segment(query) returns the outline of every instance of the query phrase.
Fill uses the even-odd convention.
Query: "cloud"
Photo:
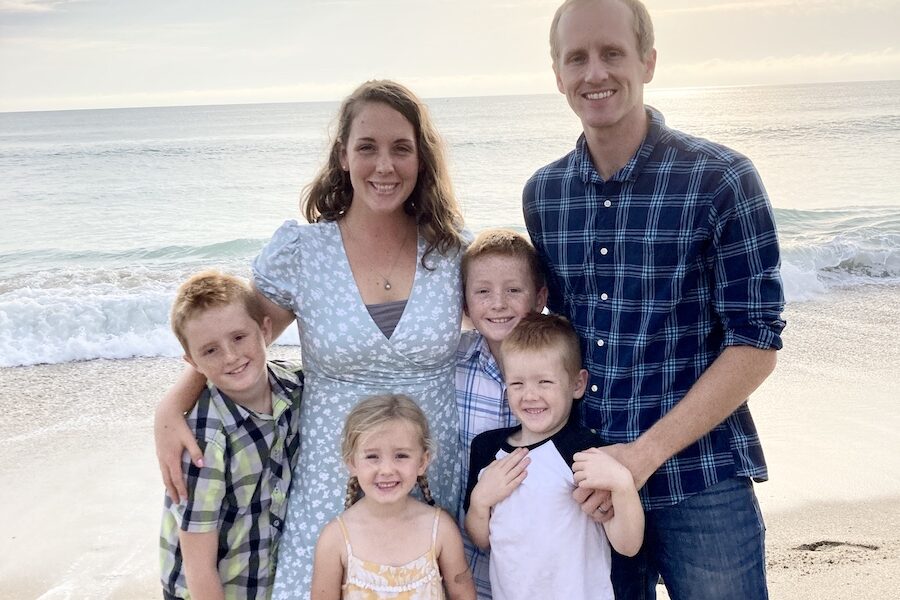
[[[68,4],[81,1],[82,0],[0,0],[0,13],[43,13],[54,12]]]
[[[735,85],[765,83],[811,83],[815,82],[896,79],[900,78],[900,50],[890,47],[876,51],[857,53],[826,53],[780,57],[771,56],[756,59],[740,60],[713,59],[692,63],[673,65],[658,73],[657,83],[664,85]]]
[[[70,37],[61,37],[41,36],[37,37],[19,36],[4,39],[4,44],[7,50],[11,48],[26,51],[34,51],[38,49],[43,53],[54,53],[63,54],[85,50],[101,50],[105,52],[122,51],[132,48],[134,44],[106,40]]]
[[[886,8],[894,6],[894,2],[890,0],[746,0],[734,2],[716,2],[709,4],[692,4],[688,6],[651,9],[651,15],[672,14],[721,13],[773,10],[783,12],[792,12],[806,14],[813,12],[846,12],[858,10]]]

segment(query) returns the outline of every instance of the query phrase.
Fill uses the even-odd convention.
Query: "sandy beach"
[[[899,287],[873,286],[833,292],[824,300],[789,305],[784,349],[776,372],[750,402],[768,455],[771,481],[756,487],[768,526],[767,548],[771,597],[778,599],[845,599],[900,597],[900,414],[895,405],[900,382]],[[154,456],[151,427],[153,406],[182,366],[176,359],[129,359],[0,369],[0,461],[2,520],[0,543],[0,599],[157,598],[157,531],[163,493]]]

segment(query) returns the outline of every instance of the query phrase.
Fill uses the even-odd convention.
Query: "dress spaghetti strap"
[[[434,518],[432,536],[432,550],[436,550],[436,543],[441,509],[435,505],[434,510]]]
[[[342,532],[344,538],[348,556],[352,556],[352,550],[351,546],[348,532],[344,523],[340,515],[336,519],[338,523]]]

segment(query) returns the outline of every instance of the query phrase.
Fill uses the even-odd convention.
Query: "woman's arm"
[[[340,600],[344,575],[344,565],[345,559],[343,555],[344,546],[342,536],[339,530],[339,524],[335,521],[331,521],[323,528],[316,545],[311,590],[311,600]]]
[[[205,377],[189,365],[182,373],[174,385],[166,393],[155,410],[154,433],[157,457],[163,481],[169,497],[175,502],[186,501],[187,495],[182,468],[182,455],[185,450],[189,453],[193,462],[199,467],[203,466],[202,453],[190,429],[185,422],[184,414],[193,408],[206,383]]]
[[[476,593],[474,582],[466,560],[461,536],[455,521],[445,512],[441,510],[439,519],[437,549],[438,566],[442,577],[449,600],[476,600]]]
[[[271,339],[266,341],[270,344],[276,340],[296,318],[295,314],[291,311],[282,307],[268,299],[252,282],[251,285],[262,307],[264,314],[270,318],[272,326],[272,332]]]

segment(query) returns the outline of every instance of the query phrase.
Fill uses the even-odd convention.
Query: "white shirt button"
[[[604,301],[608,300],[608,295],[605,293],[601,293],[600,298],[600,299]]]
[[[611,202],[610,200],[605,200],[603,204],[604,204],[605,207],[610,207],[612,203]]]
[[[605,256],[606,255],[608,254],[608,249],[604,247],[600,249],[600,254]]]
[[[591,387],[591,391],[593,392],[597,392],[598,390],[598,386],[596,385],[592,385]]]
[[[600,347],[604,346],[604,342],[602,339],[598,339],[597,342],[596,341],[598,347]]]

